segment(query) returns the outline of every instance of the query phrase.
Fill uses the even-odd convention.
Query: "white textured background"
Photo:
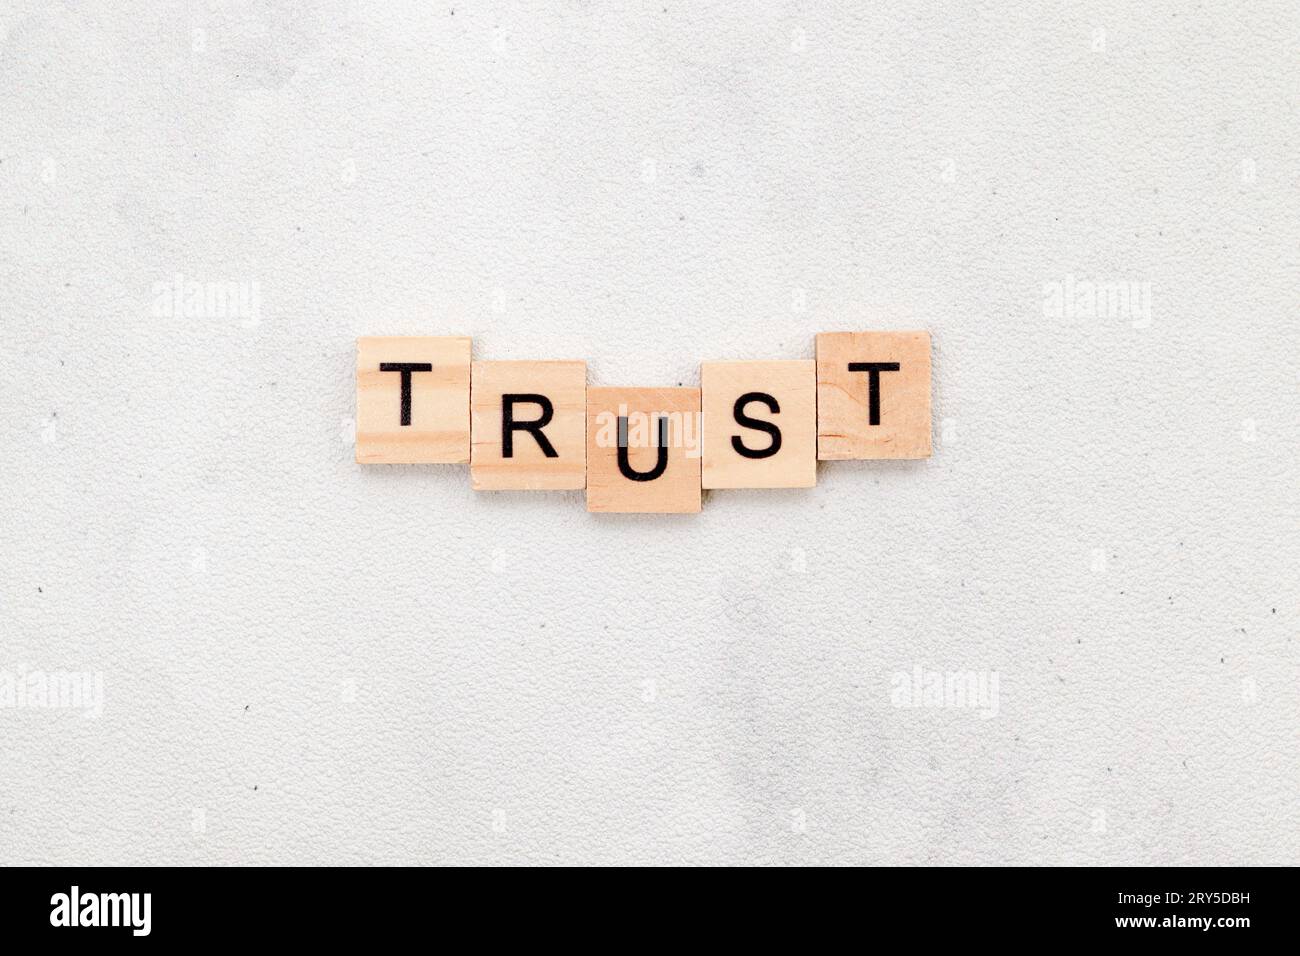
[[[1295,4],[1091,3],[639,3],[142,3],[6,0],[0,8],[0,423],[3,457],[0,668],[101,670],[107,699],[99,720],[62,710],[0,709],[0,860],[31,863],[442,862],[1300,863],[1300,605],[1299,12]],[[935,334],[935,456],[927,462],[823,464],[815,491],[713,493],[693,518],[587,516],[580,495],[473,495],[464,467],[358,467],[349,440],[356,335],[473,333],[477,358],[587,358],[593,384],[694,384],[702,358],[809,357],[818,330],[925,327]],[[916,667],[999,673],[999,714],[891,706],[891,674]],[[1151,322],[1044,316],[1044,286],[1071,276],[1151,284]],[[258,320],[158,315],[154,286],[174,277],[258,284]]]

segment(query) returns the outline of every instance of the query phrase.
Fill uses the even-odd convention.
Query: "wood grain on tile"
[[[701,364],[701,388],[704,425],[702,486],[707,489],[744,488],[802,488],[816,485],[817,449],[816,363],[812,360],[707,362]]]
[[[917,459],[931,456],[931,343],[928,331],[900,332],[839,332],[817,334],[818,457],[822,460],[866,459]]]
[[[592,512],[694,513],[701,510],[700,420],[700,390],[692,388],[588,388],[587,393],[587,509]],[[620,431],[624,432],[623,446],[620,450]],[[661,435],[667,440],[661,450]]]
[[[468,463],[470,448],[469,406],[471,362],[471,339],[467,337],[362,337],[357,341],[356,460],[361,463]]]

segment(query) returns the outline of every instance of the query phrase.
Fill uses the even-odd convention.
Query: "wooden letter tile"
[[[490,361],[473,363],[471,395],[472,442],[471,480],[474,490],[555,490],[584,488],[586,475],[586,364],[582,361]],[[506,415],[514,425],[506,431]]]
[[[470,448],[469,400],[470,396],[471,342],[470,337],[364,337],[357,340],[356,460],[361,463],[468,463]]]
[[[929,332],[841,332],[816,335],[818,422],[818,456],[820,460],[925,458],[931,455],[931,349]]]
[[[591,388],[587,390],[587,510],[593,512],[695,513],[701,510],[701,478],[700,389],[689,388]],[[660,435],[666,436],[666,446],[661,448]]]
[[[703,488],[802,488],[816,485],[817,449],[816,363],[811,360],[777,361],[705,362],[701,366],[704,448],[702,470]],[[772,434],[772,429],[779,429],[779,437]]]

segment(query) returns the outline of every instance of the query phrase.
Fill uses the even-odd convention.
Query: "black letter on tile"
[[[760,450],[753,450],[746,447],[739,436],[732,436],[731,442],[734,449],[741,456],[752,459],[761,459],[771,457],[779,452],[782,442],[781,430],[773,423],[752,418],[745,413],[744,408],[749,403],[755,401],[765,404],[774,415],[781,411],[775,396],[761,392],[749,392],[739,396],[734,405],[733,412],[736,422],[742,426],[765,432],[771,436],[771,442],[768,447]]]
[[[620,472],[626,478],[633,481],[649,481],[657,479],[665,472],[668,461],[668,418],[658,417],[658,447],[656,465],[649,472],[638,472],[631,467],[628,454],[628,420],[626,416],[618,416],[618,446],[617,459]]]
[[[409,426],[411,422],[411,373],[416,372],[432,372],[433,366],[429,363],[380,363],[380,372],[401,372],[400,426]]]
[[[869,373],[869,425],[875,426],[880,424],[880,401],[879,372],[895,372],[900,370],[900,364],[895,362],[853,362],[848,364],[848,370],[854,372],[864,371]]]
[[[554,411],[552,402],[546,397],[540,394],[519,393],[502,395],[502,458],[513,458],[513,432],[517,430],[525,431],[532,435],[547,458],[558,458],[558,454],[542,430],[553,418]],[[517,403],[535,404],[541,407],[541,415],[535,421],[515,422],[513,406]]]

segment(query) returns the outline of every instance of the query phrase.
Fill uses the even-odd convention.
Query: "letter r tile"
[[[471,480],[474,490],[559,490],[584,488],[586,475],[586,363],[582,361],[490,361],[473,363],[471,394],[472,441]]]

